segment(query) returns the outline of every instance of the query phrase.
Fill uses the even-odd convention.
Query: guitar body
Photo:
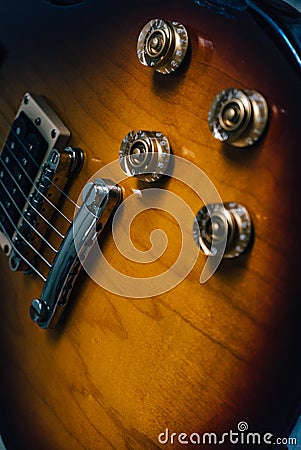
[[[183,444],[169,434],[214,432],[221,435],[245,421],[251,431],[283,437],[289,430],[301,391],[300,374],[300,231],[301,227],[300,198],[301,154],[299,150],[300,75],[286,49],[265,24],[249,11],[240,12],[236,18],[228,18],[188,1],[155,1],[114,3],[110,6],[91,0],[67,7],[54,6],[47,2],[11,0],[1,7],[0,45],[0,132],[4,140],[25,92],[42,93],[72,133],[71,144],[85,150],[85,164],[69,191],[70,198],[77,199],[84,185],[97,170],[117,159],[121,141],[130,130],[160,130],[169,137],[174,155],[190,160],[210,177],[224,201],[236,201],[246,205],[253,219],[255,236],[252,248],[244,255],[234,260],[224,260],[208,283],[200,284],[199,279],[207,257],[200,253],[192,270],[182,282],[167,292],[144,299],[124,297],[107,291],[82,273],[73,289],[69,307],[61,324],[55,330],[41,330],[29,318],[28,311],[32,299],[39,297],[42,287],[38,277],[10,271],[5,254],[0,254],[1,274],[0,329],[1,399],[1,431],[8,449],[64,450],[181,448]],[[269,105],[269,121],[266,133],[255,146],[245,149],[223,145],[210,134],[207,118],[212,100],[219,92],[230,87],[254,89],[263,94]],[[141,65],[136,56],[137,36],[146,22],[157,17],[184,23],[190,35],[190,50],[184,66],[172,75],[160,75]],[[150,248],[149,234],[156,228],[164,229],[169,240],[165,254],[148,268],[128,260],[119,253],[109,230],[102,236],[101,244],[104,254],[118,270],[134,277],[153,276],[167,269],[176,258],[180,247],[180,231],[167,213],[150,209],[137,216],[131,230],[133,242],[141,251]],[[200,199],[178,180],[170,178],[163,187],[183,197],[195,213],[202,207]],[[133,177],[121,183],[127,190],[140,188],[141,184]],[[169,432],[168,443],[157,439],[167,428]]]

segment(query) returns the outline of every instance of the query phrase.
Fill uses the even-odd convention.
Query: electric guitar
[[[149,449],[222,445],[226,448],[285,443],[300,397],[300,241],[301,217],[299,204],[301,163],[300,142],[300,13],[279,1],[162,1],[126,2],[10,0],[0,7],[0,134],[1,138],[0,175],[1,351],[0,430],[8,450]]]

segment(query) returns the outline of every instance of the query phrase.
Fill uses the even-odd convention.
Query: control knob
[[[251,243],[253,234],[253,227],[251,218],[246,208],[238,203],[231,202],[220,204],[210,204],[200,209],[196,216],[194,224],[194,239],[206,255],[215,255],[217,252],[217,246],[226,244],[223,258],[234,258],[239,256],[245,252]]]
[[[259,92],[252,90],[242,90],[234,88],[230,88],[223,91],[215,97],[210,109],[208,117],[209,127],[214,137],[219,140],[230,144],[237,147],[247,147],[255,144],[262,135],[266,127],[268,119],[268,107],[264,98]]]
[[[132,131],[126,135],[121,144],[119,155],[119,162],[124,173],[129,176],[133,176],[143,181],[150,182],[157,181],[160,177],[166,173],[169,164],[170,156],[170,145],[166,136],[162,132],[138,130],[140,131]]]
[[[186,54],[188,46],[188,34],[184,26],[178,22],[170,22],[159,19],[153,19],[147,23],[139,34],[137,46],[137,54],[140,61],[143,65],[153,68],[154,70],[163,74],[168,74],[174,72],[182,63]]]

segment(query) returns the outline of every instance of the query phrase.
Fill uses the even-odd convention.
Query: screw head
[[[42,321],[46,318],[49,311],[49,307],[48,306],[45,302],[38,299],[34,299],[30,307],[30,316],[33,322],[34,322],[38,323]]]

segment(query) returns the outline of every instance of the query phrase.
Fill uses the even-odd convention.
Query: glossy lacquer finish
[[[106,6],[97,1],[87,1],[71,7],[56,7],[47,2],[11,0],[1,4],[0,130],[4,138],[25,91],[42,94],[72,132],[71,144],[82,148],[86,153],[85,166],[71,188],[70,196],[76,199],[84,185],[98,169],[118,158],[121,141],[131,130],[159,130],[168,137],[174,154],[194,163],[210,177],[225,202],[233,201],[246,206],[253,220],[255,235],[252,249],[240,258],[223,261],[215,275],[204,285],[199,280],[206,258],[201,252],[193,269],[181,283],[169,291],[151,298],[137,299],[111,294],[82,273],[72,293],[71,305],[62,324],[55,330],[40,330],[29,318],[28,310],[33,298],[39,298],[42,287],[36,277],[10,272],[5,255],[1,255],[0,341],[1,345],[1,432],[9,449],[63,450],[183,448],[179,442],[159,443],[158,435],[166,430],[176,433],[227,432],[246,420],[251,431],[285,436],[294,415],[300,392],[300,250],[300,179],[301,159],[299,136],[300,76],[281,43],[265,25],[248,11],[240,12],[236,18],[226,18],[187,1],[112,2]],[[207,121],[211,102],[218,93],[230,87],[256,90],[263,95],[269,106],[269,121],[266,133],[255,146],[245,149],[223,145],[211,135]],[[158,261],[148,265],[135,263],[122,256],[115,247],[110,230],[103,235],[101,244],[104,254],[117,270],[135,277],[152,276],[169,268],[175,261],[181,246],[181,234],[173,218],[163,211],[147,210],[133,221],[131,236],[138,250],[150,248],[150,232],[161,227],[170,239],[167,249]],[[190,37],[190,49],[183,66],[172,75],[158,74],[140,64],[136,54],[137,38],[144,25],[153,18],[178,21],[185,25]],[[159,186],[181,196],[195,213],[204,205],[188,186],[170,177]],[[126,194],[144,185],[132,178],[121,182]],[[72,216],[73,210],[65,204],[62,209]]]

